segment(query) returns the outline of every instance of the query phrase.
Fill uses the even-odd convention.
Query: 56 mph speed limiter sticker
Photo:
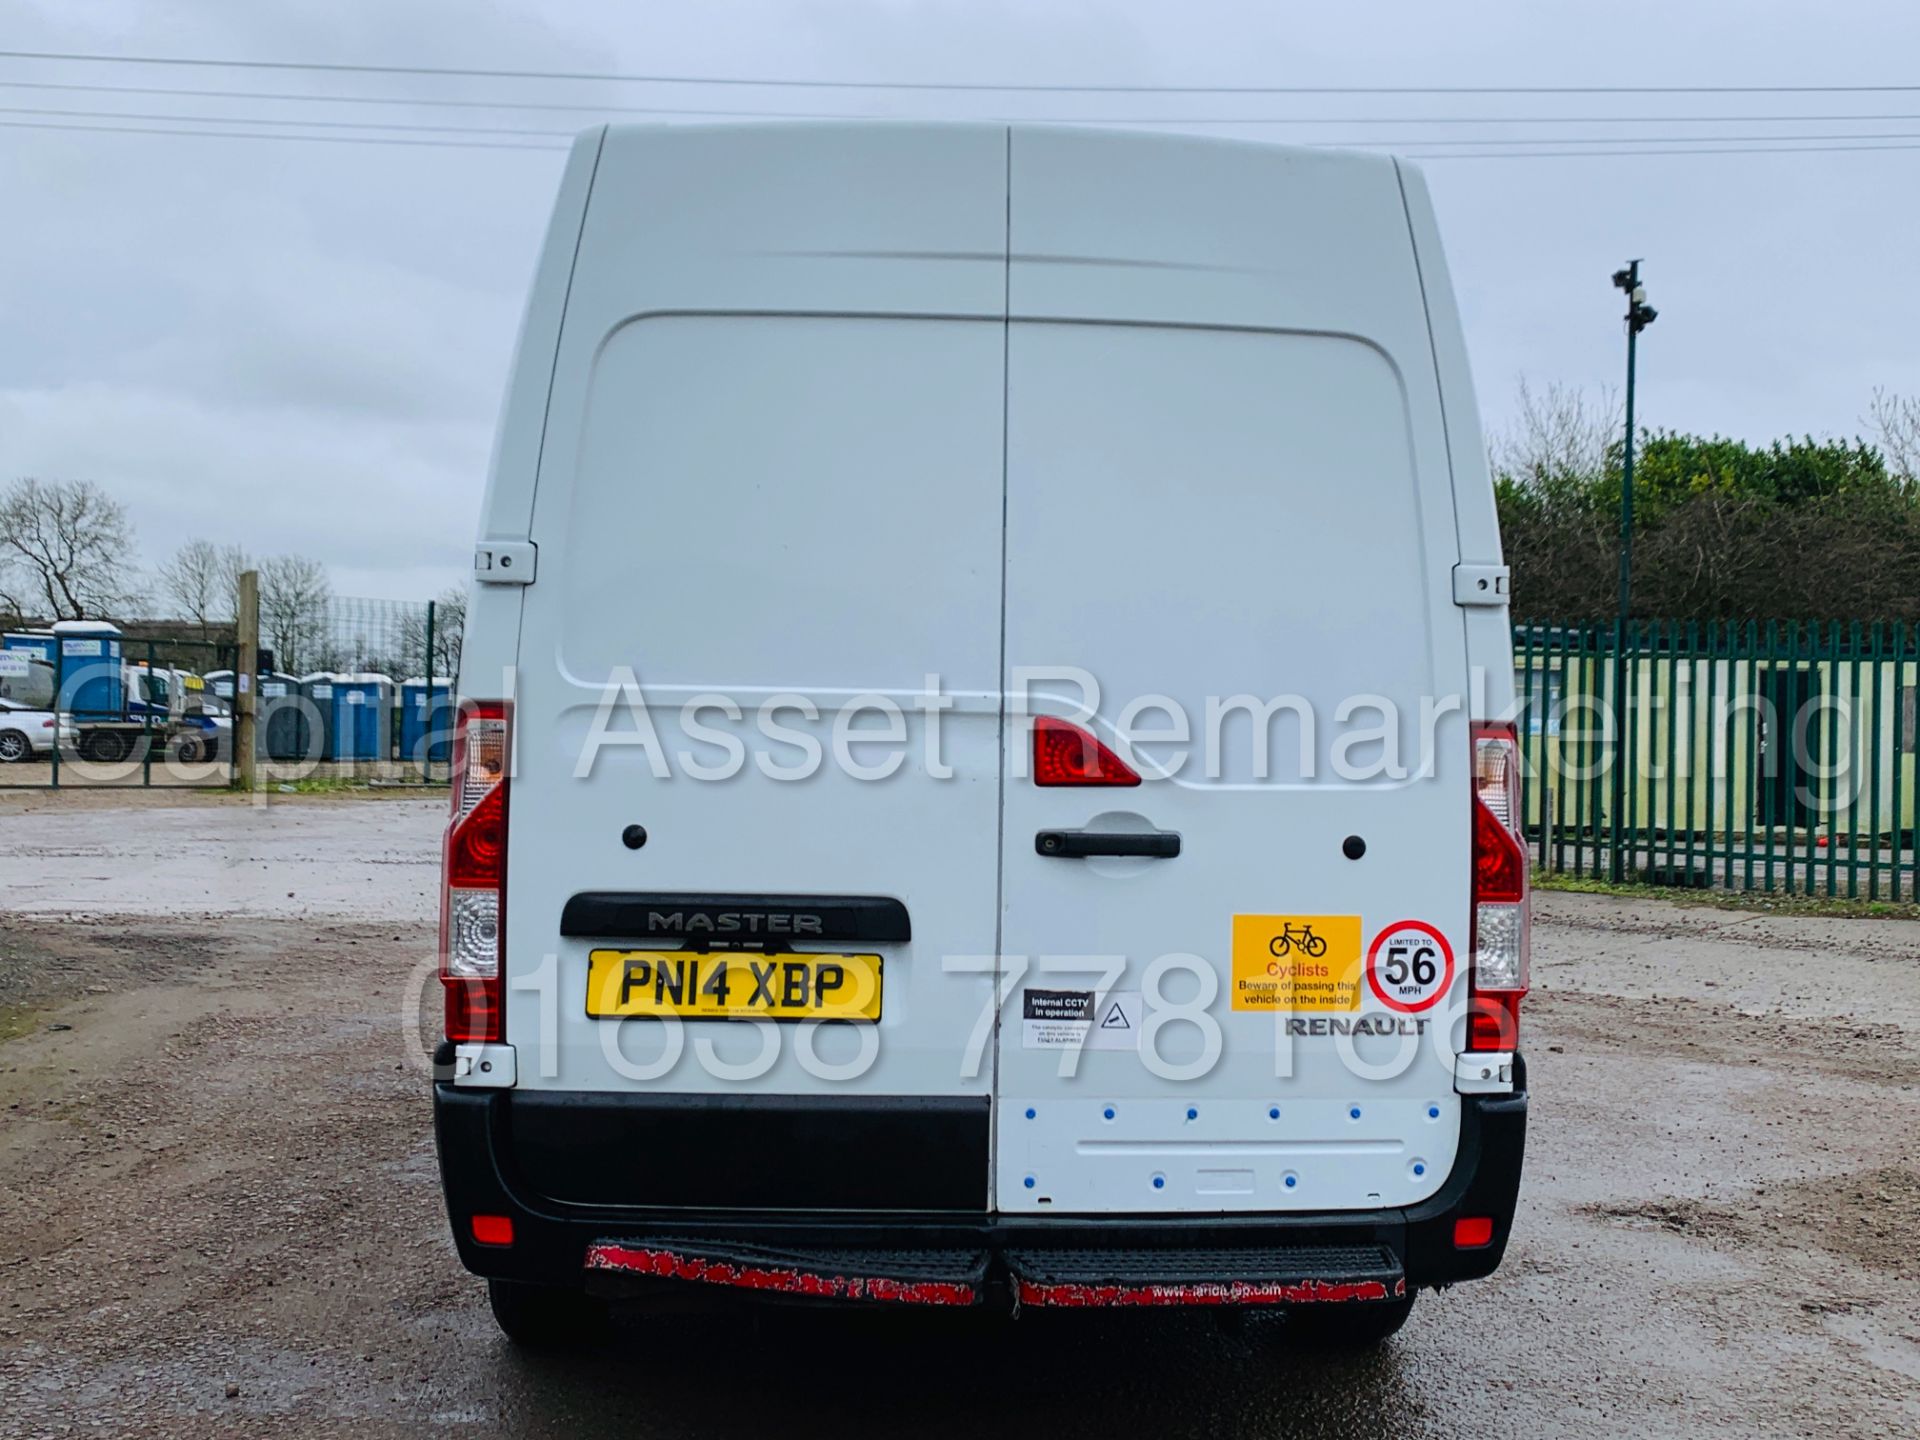
[[[1449,989],[1455,974],[1455,960],[1450,944],[1436,927],[1418,920],[1404,920],[1385,927],[1375,938],[1367,954],[1366,979],[1374,995],[1389,1008],[1404,1013],[1418,1013],[1433,1007]]]

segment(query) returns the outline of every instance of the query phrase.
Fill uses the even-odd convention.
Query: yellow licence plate
[[[695,1018],[799,1020],[817,1019],[878,1020],[881,1014],[882,959],[875,954],[708,952],[596,949],[590,952],[586,1008],[590,1017],[675,1016]]]

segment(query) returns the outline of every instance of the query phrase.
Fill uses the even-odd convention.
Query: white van
[[[1458,317],[1421,175],[1387,158],[1151,135],[1002,124],[596,128],[573,146],[521,333],[487,492],[465,639],[441,948],[448,1003],[434,1102],[454,1238],[510,1336],[538,1344],[583,1334],[610,1296],[665,1306],[727,1291],[884,1305],[1279,1306],[1296,1330],[1362,1342],[1397,1329],[1418,1290],[1491,1273],[1506,1244],[1520,1173],[1527,1096],[1516,1036],[1528,946],[1505,570]]]

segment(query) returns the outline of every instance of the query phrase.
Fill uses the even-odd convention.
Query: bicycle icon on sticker
[[[1327,940],[1314,934],[1310,924],[1296,926],[1286,923],[1280,933],[1269,941],[1269,951],[1275,958],[1285,958],[1296,948],[1307,957],[1316,959],[1324,956],[1327,948]]]

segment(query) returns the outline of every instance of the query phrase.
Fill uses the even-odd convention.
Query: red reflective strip
[[[702,1258],[672,1251],[601,1243],[588,1248],[585,1268],[630,1273],[774,1293],[930,1305],[972,1305],[979,1299],[977,1287],[969,1283],[823,1274],[789,1267],[739,1264]]]
[[[1387,1301],[1405,1296],[1405,1279],[1395,1281],[1391,1289],[1381,1281],[1333,1281],[1314,1279],[1295,1282],[1199,1282],[1130,1286],[1069,1283],[1042,1283],[1021,1279],[1017,1288],[1022,1305],[1062,1307],[1295,1304]]]

